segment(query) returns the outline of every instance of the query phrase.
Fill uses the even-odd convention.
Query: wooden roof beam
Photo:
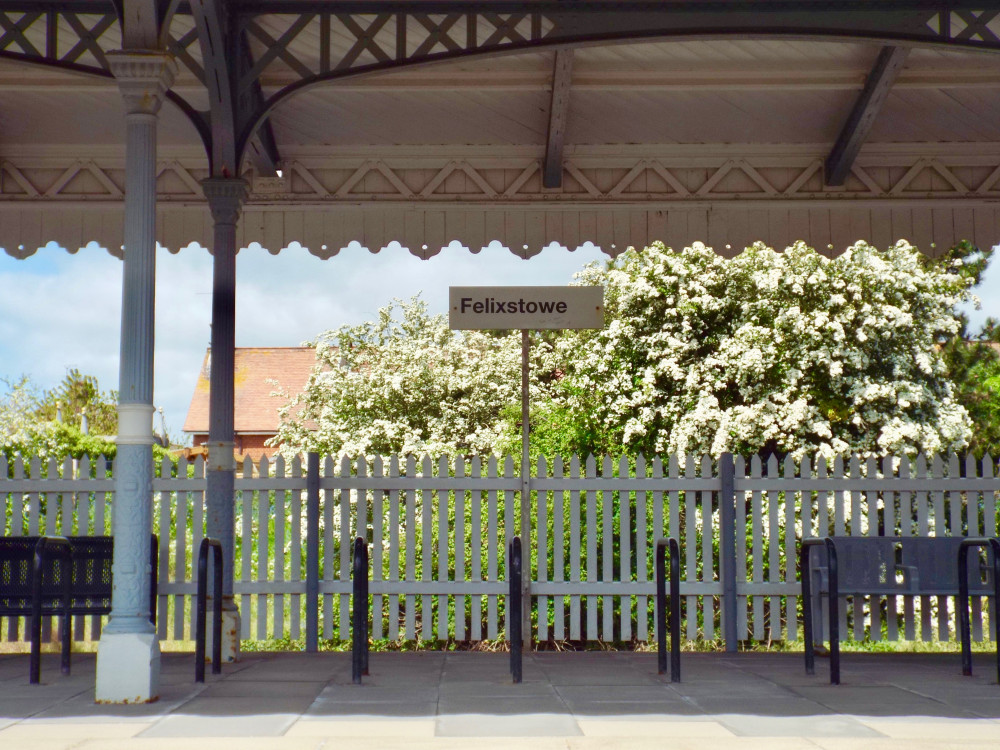
[[[569,98],[571,86],[574,53],[572,49],[559,49],[555,54],[549,115],[548,132],[543,169],[543,187],[548,188],[558,188],[562,186],[563,161],[562,156],[569,111]]]
[[[885,46],[881,50],[863,89],[834,146],[826,161],[825,175],[826,183],[831,186],[843,185],[855,160],[888,96],[893,85],[903,68],[909,53],[909,47]]]

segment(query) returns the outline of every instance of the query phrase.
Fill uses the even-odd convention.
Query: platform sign
[[[454,330],[496,330],[511,329],[534,330],[569,329],[598,329],[604,327],[604,315],[603,286],[519,286],[515,287],[449,287],[449,327]]]

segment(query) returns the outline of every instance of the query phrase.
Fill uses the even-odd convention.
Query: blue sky
[[[596,247],[572,252],[551,247],[527,262],[496,246],[477,254],[451,247],[429,260],[420,260],[399,247],[373,254],[361,248],[348,248],[325,262],[301,250],[289,249],[276,256],[253,246],[239,253],[237,271],[237,346],[295,346],[339,325],[371,319],[394,298],[408,298],[420,292],[433,312],[447,312],[447,288],[452,285],[565,285],[586,262],[606,258]],[[26,374],[42,390],[58,384],[71,367],[97,377],[104,390],[117,389],[121,291],[121,262],[100,248],[86,248],[73,255],[51,246],[20,262],[0,251],[0,378],[13,379]],[[211,258],[203,249],[188,248],[175,255],[160,249],[157,261],[157,316],[154,402],[162,408],[170,435],[178,440],[210,334]],[[992,264],[977,294],[982,298],[982,311],[967,310],[975,325],[990,315],[1000,318],[1000,262]]]

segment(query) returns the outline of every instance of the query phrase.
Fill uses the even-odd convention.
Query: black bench
[[[963,672],[971,675],[971,652],[969,632],[968,603],[970,595],[995,597],[1000,607],[1000,577],[996,574],[1000,561],[1000,542],[995,539],[955,537],[834,537],[803,539],[799,551],[803,609],[806,673],[814,674],[814,595],[827,597],[831,665],[830,684],[840,684],[839,615],[839,598],[843,596],[898,596],[955,596],[958,625],[963,647]],[[974,565],[968,566],[968,554],[975,547],[986,548],[987,563],[981,567],[977,553]],[[996,658],[1000,676],[1000,650]]]
[[[60,631],[62,647],[61,669],[64,675],[70,672],[71,633],[70,617],[74,615],[105,615],[111,612],[113,546],[112,536],[81,536],[55,537],[24,536],[20,537],[0,537],[0,617],[29,617],[31,632],[30,683],[37,684],[40,679],[41,623],[43,617],[60,616],[62,620]],[[150,620],[155,623],[158,561],[157,539],[151,536],[151,553]]]

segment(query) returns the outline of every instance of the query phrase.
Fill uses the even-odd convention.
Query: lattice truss
[[[260,179],[247,172],[255,200],[293,203],[482,202],[495,204],[602,202],[673,202],[769,200],[808,201],[839,199],[1000,198],[1000,154],[973,154],[941,157],[869,153],[855,164],[844,187],[828,187],[823,180],[824,159],[820,156],[784,156],[735,158],[704,156],[651,158],[646,156],[617,157],[574,155],[565,160],[563,187],[546,190],[541,181],[542,159],[512,156],[468,157],[458,159],[405,155],[376,159],[353,158],[288,160],[284,179]],[[49,157],[0,161],[0,201],[121,201],[124,191],[124,163],[120,160],[59,160]],[[209,175],[202,159],[165,159],[158,164],[158,202],[204,202],[200,181]]]
[[[782,20],[780,11],[763,14],[742,13],[736,25],[720,13],[625,12],[627,1],[615,13],[581,13],[542,2],[543,12],[498,13],[490,12],[352,14],[327,12],[292,14],[271,12],[237,16],[240,32],[248,38],[253,60],[240,74],[239,89],[244,93],[266,78],[287,85],[364,70],[400,66],[439,58],[608,37],[681,34],[696,27],[719,33],[753,33],[756,23],[762,32],[785,26],[823,34],[835,27],[839,35],[946,43],[957,46],[1000,49],[1000,9],[954,10],[947,7],[886,12],[882,9],[817,11],[816,4],[800,3],[812,12],[804,15],[793,1],[780,4],[790,16]],[[103,75],[110,75],[105,53],[121,47],[120,27],[114,14],[66,10],[73,4],[61,3],[51,9],[26,12],[0,9],[0,55],[37,61]],[[204,84],[206,76],[193,17],[178,12],[170,26],[169,50],[189,73]],[[80,9],[102,8],[104,3],[78,1]],[[267,9],[266,1],[254,4]]]

